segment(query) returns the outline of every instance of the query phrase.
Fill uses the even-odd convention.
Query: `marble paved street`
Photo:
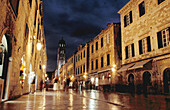
[[[170,98],[169,96],[159,95],[148,95],[148,97],[147,98],[142,95],[138,95],[132,96],[130,94],[124,93],[104,93],[99,91],[93,90],[86,90],[75,92],[75,91],[71,89],[67,92],[63,91],[45,91],[45,90],[41,92],[40,91],[33,94],[24,95],[21,97],[17,99],[8,101],[5,102],[0,104],[0,110],[170,110]]]

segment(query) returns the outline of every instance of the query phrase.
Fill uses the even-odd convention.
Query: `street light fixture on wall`
[[[43,67],[44,70],[46,66],[45,65],[41,66]]]
[[[115,72],[116,70],[116,65],[114,64],[112,68],[112,71]]]
[[[37,44],[37,50],[41,50],[42,45],[41,44],[39,41]]]

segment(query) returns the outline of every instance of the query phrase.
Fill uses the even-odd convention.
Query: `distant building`
[[[72,79],[70,80],[74,80],[75,64],[74,61],[75,60],[74,53],[72,56],[67,59],[67,65],[66,63],[67,69],[67,75]]]
[[[122,67],[118,71],[120,74],[124,84],[126,85],[130,84],[134,84],[136,92],[151,92],[155,91],[159,92],[170,93],[170,12],[170,0],[131,0],[119,11],[121,18],[121,23],[122,45]]]
[[[65,63],[65,64],[61,66],[60,70],[60,74],[59,78],[61,82],[66,81],[67,75],[67,63]]]
[[[88,73],[87,68],[87,60],[88,56],[87,55],[88,53],[87,52],[88,44],[87,43],[84,45],[80,45],[78,48],[78,50],[75,54],[75,74],[74,74],[76,79],[79,81],[84,81],[84,82],[80,82],[85,84],[85,82],[86,81],[88,77],[87,78]]]
[[[58,47],[57,60],[57,68],[55,72],[55,76],[59,76],[60,74],[60,70],[61,66],[65,64],[65,47],[66,45],[64,40],[63,39],[59,41]]]
[[[106,85],[103,83],[105,79],[110,85],[116,83],[116,78],[115,80],[116,74],[116,69],[120,66],[121,54],[121,41],[120,23],[113,23],[111,24],[107,24],[107,28],[102,30],[94,39],[89,42],[89,64],[88,77],[90,82],[91,80],[91,84],[94,85],[98,86],[101,85]]]
[[[110,85],[113,85],[117,83],[116,74],[116,69],[120,67],[121,59],[121,40],[120,23],[114,23],[110,24],[107,24],[107,28],[102,30],[94,39],[84,45],[81,44],[78,48],[78,51],[73,54],[67,61],[60,69],[60,78],[64,80],[65,80],[68,75],[70,77],[72,82],[76,79],[78,80],[80,84],[84,87],[90,87],[87,85],[91,84],[93,87],[101,85],[100,80],[101,82],[104,80],[110,81]]]

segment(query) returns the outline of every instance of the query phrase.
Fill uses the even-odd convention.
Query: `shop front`
[[[154,75],[153,72],[154,74],[152,59],[147,59],[149,60],[145,60],[137,62],[122,66],[118,71],[117,71],[119,75],[118,78],[121,81],[117,81],[121,84],[117,84],[120,86],[116,88],[118,91],[128,92],[135,93],[133,92],[142,93],[142,92],[145,93],[151,92],[151,91],[153,84],[152,85]]]
[[[98,76],[99,86],[99,90],[108,91],[112,90],[111,89],[112,80],[111,82],[112,78],[111,80],[112,73],[111,69],[105,69],[107,70],[99,71],[98,72]]]

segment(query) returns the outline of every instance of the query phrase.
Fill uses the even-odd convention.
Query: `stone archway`
[[[150,72],[147,71],[143,73],[143,91],[146,95],[147,91],[147,88],[150,84],[151,86],[151,76]]]
[[[128,82],[131,83],[135,84],[134,83],[134,75],[133,74],[129,74],[128,78]]]
[[[129,74],[128,79],[129,86],[129,90],[128,91],[133,94],[134,94],[135,90],[134,79],[134,75],[133,74]]]
[[[4,34],[2,38],[1,42],[2,41],[0,45],[0,51],[1,49],[0,54],[1,55],[0,62],[0,78],[4,80],[3,91],[2,99],[7,99],[8,90],[9,86],[9,81],[10,77],[9,79],[10,75],[9,76],[10,72],[10,66],[9,64],[10,60],[9,58],[11,57],[12,47],[11,40],[10,36],[9,36],[5,34],[5,36]],[[11,59],[12,61],[12,58]]]
[[[164,93],[169,93],[170,92],[169,88],[170,90],[170,68],[166,68],[168,69],[165,69],[163,73],[163,77],[164,89]]]

